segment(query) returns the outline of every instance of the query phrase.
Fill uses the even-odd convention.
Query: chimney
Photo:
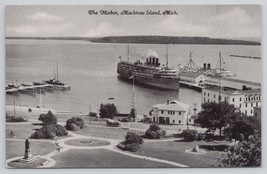
[[[167,100],[167,106],[169,104],[169,100]]]
[[[206,63],[203,64],[203,69],[206,70]]]
[[[211,69],[211,65],[212,64],[208,63],[207,68],[209,71]]]

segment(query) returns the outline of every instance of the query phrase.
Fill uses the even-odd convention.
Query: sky
[[[116,5],[110,6],[88,6],[84,5],[78,6],[45,6],[6,6],[5,12],[6,34],[7,37],[90,37],[116,36],[139,35],[183,36],[197,36],[221,38],[261,38],[261,7],[258,5],[181,5],[155,6],[120,6]],[[166,10],[177,11],[176,15],[100,15],[100,12],[96,15],[89,15],[88,10],[98,11],[102,10],[122,12],[124,10],[129,10],[144,11],[148,10],[164,12]]]

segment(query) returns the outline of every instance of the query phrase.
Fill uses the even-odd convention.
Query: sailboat
[[[44,80],[43,83],[45,84],[49,84],[54,86],[55,88],[63,90],[67,90],[68,89],[69,91],[70,87],[69,86],[59,80],[58,71],[58,65],[56,65],[56,73],[54,68],[54,78],[48,80]]]

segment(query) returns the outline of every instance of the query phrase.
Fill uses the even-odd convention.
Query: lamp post
[[[196,105],[198,104],[194,103],[194,109],[193,107],[194,113],[194,126],[196,131],[196,126],[195,122],[196,118],[196,112],[197,110]]]

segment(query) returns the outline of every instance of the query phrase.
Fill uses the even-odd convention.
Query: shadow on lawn
[[[199,149],[200,148],[210,151],[219,151],[226,152],[228,150],[229,146],[230,145],[199,145]]]

